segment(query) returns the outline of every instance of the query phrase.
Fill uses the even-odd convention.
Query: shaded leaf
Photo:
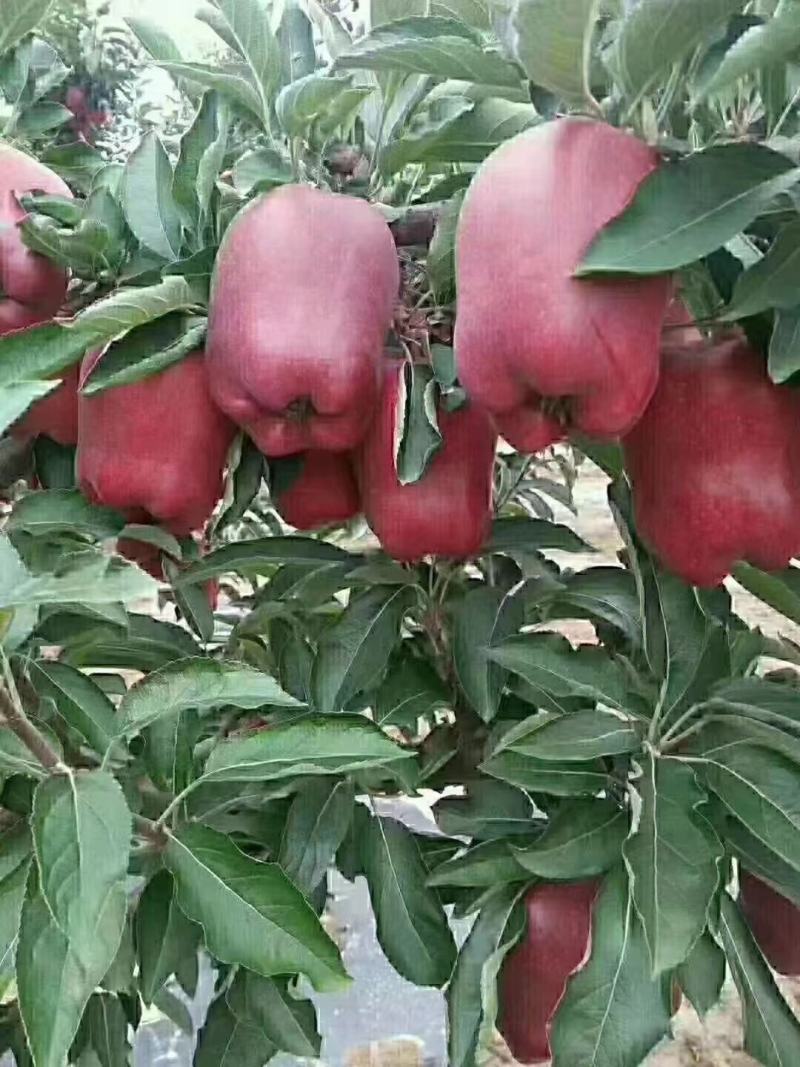
[[[137,957],[139,965],[139,988],[145,1004],[150,1005],[171,975],[176,973],[184,959],[197,951],[201,934],[200,928],[188,919],[178,905],[174,881],[168,871],[160,870],[148,883],[138,903],[135,918],[135,937]]]
[[[321,778],[307,783],[295,796],[289,809],[279,857],[280,865],[295,884],[309,897],[324,878],[350,826],[355,800],[352,784],[345,780]]]
[[[514,858],[525,870],[543,879],[573,881],[603,874],[618,861],[628,830],[628,815],[616,804],[608,800],[593,799],[567,802],[558,808],[540,836],[533,844],[523,847],[512,846]]]

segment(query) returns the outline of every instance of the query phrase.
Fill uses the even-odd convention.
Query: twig
[[[0,709],[6,724],[48,771],[63,773],[68,770],[58,754],[29,719],[22,706],[15,688],[10,693],[9,688],[0,687]],[[5,672],[7,685],[9,681],[9,672]],[[4,657],[4,667],[7,662]]]
[[[165,831],[154,822],[138,814],[133,814],[133,826],[138,835],[146,839],[159,847],[163,847],[166,843],[167,837]]]

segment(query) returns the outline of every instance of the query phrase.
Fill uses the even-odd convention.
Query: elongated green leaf
[[[220,743],[212,752],[206,764],[204,777],[218,781],[265,781],[301,775],[319,775],[342,774],[366,768],[387,766],[415,755],[413,751],[400,748],[366,718],[350,715],[329,716],[309,715],[295,722]]]
[[[708,910],[719,883],[719,865],[724,850],[707,821],[697,815],[697,808],[708,799],[697,783],[692,768],[671,760],[663,760],[650,756],[641,762],[642,776],[636,783],[641,804],[632,833],[623,850],[632,885],[635,904],[643,924],[654,976],[673,969],[685,960],[706,926]]]
[[[119,885],[103,900],[101,910],[96,912],[88,941],[70,943],[55,921],[38,885],[32,869],[27,898],[23,906],[16,960],[16,972],[19,1007],[35,1067],[63,1067],[89,997],[105,975],[117,952],[126,920],[126,894]]]
[[[181,577],[181,584],[198,583],[234,571],[247,575],[253,575],[271,571],[275,566],[288,564],[355,563],[358,558],[331,544],[301,536],[286,536],[239,542],[219,549],[186,568]]]
[[[321,635],[312,675],[312,689],[315,708],[321,712],[340,711],[354,697],[379,679],[399,639],[401,622],[415,596],[408,587],[374,587],[352,600],[339,619]]]
[[[719,248],[751,222],[777,194],[797,183],[799,174],[786,157],[756,143],[732,143],[706,149],[674,162],[666,162],[642,182],[631,205],[596,237],[576,274],[580,276],[601,273],[653,274],[671,270],[690,263]]]
[[[256,119],[263,121],[263,99],[257,88],[253,83],[251,74],[246,64],[239,62],[222,65],[213,65],[196,62],[160,61],[158,65],[173,77],[194,82],[206,89],[213,90],[230,97],[252,113]]]
[[[379,170],[390,176],[410,163],[428,163],[439,162],[472,163],[481,162],[497,147],[510,137],[521,132],[538,121],[532,106],[490,97],[474,106],[464,102],[454,105],[449,117],[406,131],[401,138],[388,142],[379,155]]]
[[[567,639],[553,634],[533,634],[511,638],[486,653],[490,659],[522,677],[525,681],[548,694],[554,701],[569,697],[582,697],[589,703],[600,702],[611,708],[624,709],[629,702],[630,688],[624,669],[600,648],[584,646],[577,650],[573,649]]]
[[[724,892],[720,904],[719,931],[732,972],[743,1003],[743,1013],[745,1032],[745,1049],[765,1067],[789,1067],[796,1061],[800,1045],[800,1024],[781,995],[748,927],[733,900]]]
[[[402,976],[420,986],[442,986],[450,976],[456,957],[455,944],[444,912],[435,890],[425,885],[427,872],[413,834],[397,821],[373,816],[368,822],[361,848],[364,867],[377,924],[378,939],[389,961]]]
[[[226,31],[226,37],[235,43],[237,50],[243,59],[248,82],[257,97],[259,104],[258,114],[264,126],[268,129],[271,101],[281,77],[281,59],[276,40],[271,30],[269,10],[264,0],[216,0],[216,7]]]
[[[524,620],[523,604],[519,597],[488,586],[471,590],[458,604],[455,611],[453,638],[453,663],[460,686],[471,705],[486,723],[491,721],[497,713],[507,674],[503,667],[489,657],[490,648],[520,631]]]
[[[746,270],[737,278],[730,304],[723,317],[727,320],[734,320],[756,314],[768,308],[793,309],[797,303],[797,293],[800,282],[800,253],[797,246],[800,241],[800,221],[790,223],[781,229],[766,255]]]
[[[418,720],[423,717],[430,720],[436,710],[449,707],[453,698],[435,671],[427,661],[400,654],[391,661],[387,674],[377,694],[373,710],[375,722],[381,726],[392,725],[407,729],[413,734],[417,734]]]
[[[88,967],[92,958],[95,927],[108,899],[124,885],[130,851],[131,815],[120,786],[111,775],[99,770],[48,778],[38,786],[34,798],[32,828],[42,895],[55,920],[69,942],[71,954]]]
[[[263,1067],[275,1054],[275,1046],[267,1040],[262,1031],[255,1026],[241,1020],[231,1009],[224,996],[214,1001],[209,1010],[204,1027],[201,1031],[193,1062],[195,1067]]]
[[[568,100],[583,102],[593,99],[589,84],[590,50],[592,36],[599,8],[599,0],[520,0],[513,8],[511,24],[516,34],[516,51],[530,81]]]
[[[139,988],[144,1002],[149,1005],[172,974],[176,973],[184,959],[198,950],[201,933],[200,928],[186,917],[178,905],[174,881],[169,872],[162,870],[155,875],[145,888],[137,907],[135,921],[135,936],[139,973]]]
[[[726,974],[726,961],[725,954],[707,930],[696,943],[686,960],[681,964],[676,973],[678,984],[702,1019],[719,1002],[724,985]]]
[[[524,792],[500,781],[488,779],[479,779],[470,783],[467,795],[463,797],[446,797],[437,801],[433,809],[437,825],[444,834],[468,836],[477,840],[490,840],[505,836],[530,834],[535,826],[531,801]]]
[[[734,576],[739,584],[759,599],[794,622],[800,623],[800,568],[792,566],[782,571],[768,573],[745,563],[739,563],[734,569]]]
[[[15,384],[27,388],[33,380],[48,378],[74,364],[91,345],[91,340],[63,326],[49,323],[20,331],[13,331],[0,337],[0,386],[6,387]]]
[[[67,329],[75,332],[83,341],[84,349],[100,343],[117,339],[129,331],[175,311],[194,310],[202,303],[202,295],[188,278],[177,275],[168,275],[154,285],[135,288],[120,288],[110,295],[95,302],[78,314]]]
[[[268,705],[291,708],[303,706],[295,698],[283,692],[271,676],[241,663],[192,658],[177,661],[153,672],[131,688],[123,699],[119,712],[121,719],[120,732],[136,732],[158,719],[193,707],[203,712],[227,705],[248,709],[253,709]]]
[[[153,20],[137,16],[126,16],[124,20],[153,59],[159,62],[179,62],[183,59],[180,48],[164,27]]]
[[[116,713],[114,706],[102,690],[91,678],[65,663],[53,661],[35,661],[30,668],[30,679],[39,695],[53,700],[62,718],[97,752],[103,755],[113,742],[117,732]]]
[[[75,489],[52,489],[27,495],[15,507],[6,526],[7,530],[24,532],[35,536],[49,537],[59,533],[68,533],[100,539],[115,537],[120,534],[125,525],[124,516],[112,509],[93,505]]]
[[[32,856],[32,844],[27,825],[5,831],[0,838],[0,980],[7,981],[14,974],[14,954],[19,931],[21,911],[25,896]]]
[[[592,927],[592,952],[590,960],[568,983],[566,993],[555,1017],[550,1036],[554,1067],[571,1067],[581,1064],[609,1067],[613,1064],[636,1064],[641,1062],[656,1043],[669,1032],[670,1014],[671,978],[652,979],[645,936],[639,923],[624,867],[621,863],[606,879],[594,908]]]
[[[81,1055],[79,1063],[83,1064],[88,1056],[94,1056],[101,1067],[127,1067],[130,1062],[131,1049],[128,1042],[128,1019],[119,998],[106,993],[97,993],[92,996],[88,1003],[76,1038],[73,1055],[80,1049]]]
[[[221,169],[228,139],[229,115],[225,103],[213,93],[206,93],[203,98],[193,122],[181,139],[180,154],[175,168],[172,195],[187,224],[193,227],[206,216],[216,180]]]
[[[502,840],[481,842],[459,855],[453,857],[438,865],[427,880],[429,886],[498,886],[508,883],[516,883],[529,881],[528,871],[517,861],[516,852],[511,849],[508,840]]]
[[[0,26],[0,57],[21,40],[43,20],[52,6],[54,0],[5,0],[3,10],[3,17]]]
[[[596,876],[604,873],[618,861],[628,829],[628,816],[612,801],[593,799],[573,801],[563,804],[548,823],[543,833],[533,844],[525,847],[511,846],[515,860],[530,873],[546,879],[572,881]]]
[[[449,1046],[449,1067],[474,1067],[477,1048],[481,1032],[494,1026],[492,1007],[496,1008],[496,996],[492,996],[500,966],[507,953],[524,931],[524,911],[520,905],[522,892],[519,887],[507,886],[495,893],[481,910],[460,952],[447,993]]]
[[[492,86],[519,86],[520,77],[516,68],[497,53],[483,50],[472,31],[456,20],[429,17],[397,20],[378,28],[338,56],[335,64],[336,68],[362,68],[377,71],[395,71],[405,74],[425,74],[440,78],[450,78]]]
[[[314,1005],[310,1000],[294,998],[282,979],[273,980],[248,972],[240,971],[227,995],[227,1002],[233,1013],[242,1024],[255,1027],[277,1048],[298,1057],[319,1058],[321,1039],[317,1031],[316,1012]]]
[[[60,380],[50,381],[37,381],[16,382],[5,385],[0,385],[0,433],[3,433],[25,413],[32,404],[46,396],[58,386]]]
[[[355,799],[352,785],[345,780],[323,778],[307,783],[296,795],[289,810],[280,850],[279,863],[295,884],[308,896],[316,890],[326,873],[350,826]]]
[[[553,550],[582,553],[595,551],[591,546],[565,525],[550,522],[545,520],[517,517],[499,519],[494,522],[491,541],[487,547],[486,551],[512,554],[516,551],[527,552]]]
[[[699,100],[716,94],[744,76],[786,61],[800,46],[800,9],[794,0],[781,0],[773,16],[760,25],[753,26],[745,31],[730,47],[710,79],[701,85],[696,95]]]
[[[516,753],[533,756],[543,761],[585,761],[601,756],[619,755],[635,751],[641,747],[641,737],[630,722],[608,712],[587,710],[558,715],[546,712],[525,720],[504,734],[494,752],[510,750]]]
[[[547,616],[552,619],[575,618],[586,618],[611,624],[619,630],[636,646],[642,641],[642,626],[635,580],[630,572],[618,567],[591,567],[570,577],[547,605]]]
[[[785,382],[800,370],[800,308],[796,306],[786,309],[775,309],[774,324],[769,346],[768,370],[770,379],[779,384]]]
[[[154,320],[132,330],[106,350],[82,385],[81,393],[88,396],[101,393],[107,389],[133,383],[159,373],[201,347],[206,334],[207,322],[206,317],[176,312]]]
[[[597,793],[607,787],[608,780],[604,764],[598,760],[585,763],[577,762],[561,762],[541,760],[507,749],[491,756],[480,767],[484,772],[501,780],[533,792],[542,792],[560,796],[578,796]]]
[[[172,194],[173,171],[168,156],[157,134],[152,131],[145,135],[126,163],[121,189],[121,201],[127,222],[131,230],[143,246],[166,260],[176,259],[180,248],[181,232],[180,216]]]
[[[318,991],[331,991],[342,988],[349,981],[335,946],[324,931],[310,906],[277,865],[259,862],[245,855],[224,835],[200,825],[189,825],[170,837],[164,860],[175,878],[180,906],[188,916],[204,928],[206,946],[217,959],[230,964],[238,964],[265,976],[303,972]]]
[[[675,62],[681,60],[700,42],[742,6],[740,0],[706,0],[700,5],[691,0],[642,0],[635,6],[630,7],[616,42],[612,63],[630,97],[636,99]]]
[[[796,806],[797,765],[779,753],[758,746],[722,727],[716,727],[704,732],[709,736],[701,756],[706,763],[703,769],[705,780],[726,806],[764,846],[773,851],[789,865],[800,872],[800,814]]]

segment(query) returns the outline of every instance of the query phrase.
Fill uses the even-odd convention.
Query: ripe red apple
[[[740,903],[745,917],[762,952],[773,969],[783,975],[800,975],[800,908],[795,904],[769,885],[740,866]]]

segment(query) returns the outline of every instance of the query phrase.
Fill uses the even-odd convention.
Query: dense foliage
[[[447,989],[450,1067],[482,1063],[498,1023],[515,1048],[563,1067],[636,1067],[668,1033],[677,988],[702,1015],[719,1001],[727,969],[743,998],[746,1050],[765,1067],[800,1063],[800,1026],[769,969],[798,974],[800,878],[800,646],[749,627],[733,609],[728,574],[792,623],[800,623],[798,423],[800,2],[780,0],[374,0],[351,26],[320,0],[213,0],[197,16],[220,36],[220,62],[194,63],[161,26],[130,19],[141,46],[196,108],[177,144],[149,129],[123,163],[59,132],[75,116],[53,98],[66,66],[40,31],[50,0],[4,0],[0,16],[0,80],[5,138],[36,152],[54,188],[0,146],[0,314],[27,315],[0,337],[0,454],[8,503],[0,537],[0,818],[1,1048],[38,1067],[125,1065],[144,1004],[181,1018],[177,990],[194,995],[200,951],[216,968],[216,995],[198,1040],[195,1064],[261,1067],[279,1051],[313,1058],[321,1047],[310,989],[323,994],[349,982],[339,950],[322,923],[329,868],[367,881],[385,956],[409,982]],[[352,456],[309,436],[308,463],[260,436],[278,385],[256,380],[264,366],[312,375],[276,406],[307,431],[331,352],[377,374],[346,406],[361,400]],[[609,475],[609,504],[625,545],[617,566],[570,566],[593,550],[558,518],[586,456]],[[412,794],[435,789],[438,834],[421,834],[377,812],[370,798]],[[285,224],[295,185],[316,186],[344,226]],[[381,294],[396,278],[375,246],[396,244],[402,292],[388,322]],[[572,619],[593,623],[596,641],[575,646],[560,631]],[[474,919],[459,952],[447,916]]]

